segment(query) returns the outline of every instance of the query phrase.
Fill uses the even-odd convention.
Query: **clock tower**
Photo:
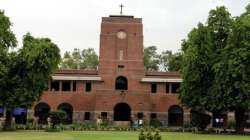
[[[101,76],[102,76],[104,80],[107,75],[112,77],[123,76],[130,80],[134,80],[138,75],[138,83],[144,75],[143,52],[143,33],[142,18],[134,18],[133,16],[119,15],[110,15],[112,16],[102,18],[101,28],[100,41],[100,51],[98,71]],[[137,76],[129,77],[132,75],[136,75]]]

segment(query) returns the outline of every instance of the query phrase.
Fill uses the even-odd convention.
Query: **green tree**
[[[171,52],[173,51],[167,51],[169,50],[161,52],[160,56],[159,54],[160,60],[160,66],[161,66],[163,71],[179,71],[181,69],[182,57],[181,53],[180,52],[174,53]]]
[[[6,119],[4,129],[11,129],[12,112],[15,107],[31,107],[34,101],[38,101],[42,93],[46,88],[48,80],[50,75],[57,67],[58,63],[60,59],[60,55],[59,50],[55,44],[51,42],[48,38],[36,38],[32,37],[29,33],[24,36],[23,41],[23,47],[16,51],[14,50],[10,51],[9,49],[16,46],[17,42],[14,34],[10,29],[11,24],[9,18],[5,16],[3,11],[0,11],[0,105],[6,109]]]
[[[51,74],[55,71],[57,67],[60,60],[60,55],[58,47],[47,38],[34,38],[29,33],[24,36],[23,41],[23,47],[17,51],[9,53],[8,56],[9,61],[6,65],[8,68],[7,74],[3,78],[5,84],[1,85],[2,88],[0,97],[2,106],[6,109],[6,116],[5,129],[11,129],[12,110],[16,107],[27,107],[25,108],[31,107],[34,102],[39,100],[43,92],[47,88],[47,84]]]
[[[183,81],[181,88],[181,93],[179,97],[182,103],[198,111],[209,111],[214,113],[218,113],[229,110],[225,105],[226,103],[224,99],[220,96],[221,92],[217,90],[213,90],[213,86],[216,79],[214,67],[217,62],[221,61],[220,58],[222,51],[227,45],[228,39],[232,28],[233,20],[230,14],[223,5],[222,6],[210,11],[208,19],[206,24],[199,23],[197,28],[194,28],[188,35],[187,40],[184,40],[182,44],[182,49],[183,53],[182,60],[182,66],[181,70]]]
[[[96,69],[98,64],[98,57],[96,53],[93,48],[83,49],[81,52],[80,49],[75,48],[72,53],[66,51],[60,65],[60,68],[65,69]]]
[[[81,55],[83,60],[82,64],[82,68],[85,69],[96,69],[98,64],[98,57],[96,53],[93,48],[89,48],[87,49],[83,49]]]
[[[60,68],[65,69],[69,69],[74,67],[73,64],[74,66],[74,62],[70,53],[71,52],[66,51],[64,54],[64,55],[61,61]]]
[[[223,50],[220,56],[220,61],[218,61],[214,67],[215,75],[216,79],[213,85],[212,91],[216,93],[216,92],[220,92],[220,95],[216,95],[222,100],[217,100],[217,102],[222,102],[224,107],[232,111],[235,111],[236,127],[237,132],[243,132],[245,125],[245,119],[244,115],[246,111],[250,109],[250,50],[250,3],[246,8],[246,12],[241,15],[241,16],[236,18],[234,24],[232,28],[232,32],[229,37],[228,45]]]
[[[144,65],[145,69],[151,71],[155,71],[159,69],[159,62],[160,64],[159,55],[157,53],[157,47],[155,46],[151,46],[144,48],[144,55],[143,59],[144,61]]]

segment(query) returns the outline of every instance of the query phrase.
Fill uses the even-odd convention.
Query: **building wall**
[[[142,82],[142,78],[148,77],[155,78],[181,78],[178,73],[165,72],[167,73],[154,72],[149,73],[144,70],[143,57],[143,27],[141,18],[135,18],[131,16],[111,16],[102,18],[100,38],[100,50],[98,71],[94,72],[80,72],[84,70],[61,70],[53,75],[73,76],[71,75],[80,76],[97,76],[102,79],[99,81],[76,81],[76,91],[69,91],[65,92],[61,90],[62,88],[60,83],[60,91],[53,91],[49,82],[49,87],[48,91],[44,91],[44,94],[39,102],[45,102],[50,106],[52,110],[56,110],[61,103],[69,103],[73,108],[74,113],[73,118],[75,122],[84,121],[84,112],[91,112],[91,120],[95,120],[103,112],[107,112],[109,120],[112,120],[114,107],[119,103],[127,103],[130,107],[132,112],[131,115],[131,119],[137,119],[137,112],[144,112],[144,119],[149,120],[151,113],[157,113],[157,118],[161,120],[166,125],[168,121],[168,111],[171,106],[179,104],[178,98],[178,94],[169,93],[166,89],[166,82],[156,82],[157,86],[157,93],[151,93],[151,84],[155,82]],[[128,90],[116,90],[115,88],[116,78],[119,76],[127,77],[128,83]],[[85,91],[86,82],[91,82],[92,85],[90,93]],[[118,32],[122,32],[126,34],[126,38],[118,38]],[[188,110],[183,107],[186,120],[188,121]]]

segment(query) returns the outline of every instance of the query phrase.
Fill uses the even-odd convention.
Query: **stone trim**
[[[180,78],[142,78],[141,82],[182,82],[182,79]]]
[[[101,77],[95,76],[96,77],[88,76],[90,77],[84,76],[52,76],[52,79],[55,80],[68,80],[83,81],[101,81]]]

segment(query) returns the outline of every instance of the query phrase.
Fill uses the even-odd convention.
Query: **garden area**
[[[117,132],[113,131],[66,131],[56,132],[50,133],[52,132],[34,131],[17,131],[15,132],[0,132],[0,140],[56,140],[54,139],[63,140],[138,140],[138,132],[129,132],[121,131]],[[230,139],[231,140],[249,140],[250,136],[230,135],[218,135],[202,134],[171,132],[161,132],[162,140],[226,140]]]

